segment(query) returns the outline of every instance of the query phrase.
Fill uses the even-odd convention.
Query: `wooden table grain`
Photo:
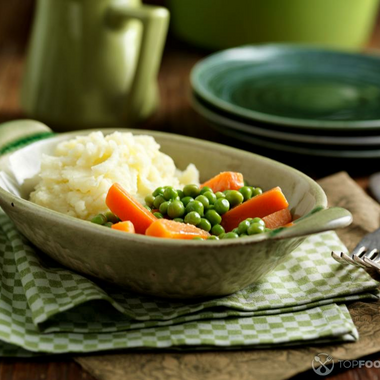
[[[164,54],[159,77],[159,82],[161,102],[158,112],[138,127],[148,129],[159,130],[193,136],[245,148],[241,143],[231,141],[220,135],[214,130],[198,115],[192,110],[189,99],[190,90],[189,79],[189,72],[197,61],[205,56],[207,52],[189,47],[175,40],[170,35]],[[19,104],[19,92],[26,51],[26,45],[30,29],[34,6],[34,0],[0,0],[0,122],[24,117]],[[75,380],[94,379],[68,356],[55,356],[39,359],[0,359],[0,380]],[[306,170],[299,160],[281,156],[272,152],[271,157],[278,159],[287,158],[284,160],[304,170],[310,175],[316,178],[329,174],[335,170],[347,170],[361,187],[366,188],[368,183],[368,177],[375,168],[362,168],[358,170],[349,163],[340,163],[335,167],[327,167],[319,165],[310,165],[306,162]],[[380,369],[372,368],[353,369],[328,376],[329,380],[380,379]],[[378,23],[370,41],[368,45],[369,49],[380,49],[380,23]],[[380,353],[367,358],[369,360],[380,360]],[[152,0],[151,3],[163,3],[159,0]],[[302,379],[305,375],[298,375],[296,379]],[[309,373],[307,377],[312,377],[313,373]]]

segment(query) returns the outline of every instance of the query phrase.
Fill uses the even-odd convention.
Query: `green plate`
[[[302,46],[282,45],[263,45],[259,46],[246,46],[226,50],[212,55],[198,63],[192,70],[191,79],[193,90],[200,97],[221,110],[246,119],[290,127],[312,129],[361,129],[380,129],[380,57],[361,54],[346,53]]]
[[[272,151],[289,153],[293,155],[298,155],[312,157],[321,157],[331,159],[368,160],[380,159],[380,149],[360,149],[356,150],[352,149],[331,149],[296,145],[291,143],[279,141],[279,140],[251,135],[234,129],[232,129],[220,124],[213,124],[214,127],[221,133],[225,135],[256,147],[272,150]]]
[[[212,123],[227,129],[236,130],[236,131],[249,136],[266,138],[279,141],[284,144],[296,144],[300,145],[305,149],[313,148],[328,149],[342,149],[349,150],[353,148],[353,150],[365,150],[370,149],[380,151],[380,135],[376,134],[355,136],[342,136],[341,131],[339,135],[325,136],[321,132],[310,134],[289,132],[289,130],[279,130],[268,128],[252,123],[245,123],[241,120],[228,117],[220,111],[215,111],[215,109],[204,102],[193,94],[190,99],[192,107],[207,120]]]

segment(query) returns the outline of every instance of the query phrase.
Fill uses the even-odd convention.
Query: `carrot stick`
[[[204,183],[199,186],[201,187],[208,186],[215,192],[227,190],[237,190],[244,186],[244,182],[243,175],[237,172],[221,172],[221,173],[210,179]]]
[[[211,235],[207,232],[193,225],[177,222],[171,220],[163,219],[158,219],[147,228],[145,235],[150,236],[174,239],[192,239],[196,237],[206,238]]]
[[[288,207],[288,203],[279,186],[272,189],[254,197],[247,201],[233,208],[223,215],[221,224],[227,232],[237,227],[241,221],[251,217],[258,217],[262,218],[270,214]]]
[[[287,208],[280,210],[264,217],[262,218],[265,223],[265,226],[268,228],[273,229],[284,226],[291,222],[292,221],[292,217],[290,212],[288,208]]]
[[[117,230],[129,233],[135,233],[135,229],[133,223],[130,221],[122,221],[112,225],[111,228]]]
[[[132,196],[119,184],[115,183],[111,187],[108,192],[106,199],[106,203],[110,210],[123,221],[129,220],[133,223],[136,233],[144,234],[146,230],[157,218]]]

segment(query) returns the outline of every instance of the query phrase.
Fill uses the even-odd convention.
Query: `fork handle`
[[[324,209],[301,220],[298,223],[296,220],[294,226],[282,229],[275,237],[279,239],[300,236],[305,236],[326,231],[344,227],[350,225],[353,219],[351,213],[346,209],[338,207],[331,207],[333,208]]]

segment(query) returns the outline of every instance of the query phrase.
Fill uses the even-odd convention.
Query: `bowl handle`
[[[297,222],[296,220],[293,226],[289,227],[284,227],[273,231],[274,238],[287,238],[299,236],[304,236],[345,227],[351,224],[352,220],[353,220],[352,215],[348,210],[338,207],[331,207],[333,208],[324,209],[315,213],[309,217],[302,218]]]
[[[0,124],[0,155],[6,154],[23,146],[27,145],[32,142],[54,135],[53,131],[49,127],[42,123],[34,120],[24,119],[20,120],[15,120],[7,122]]]

